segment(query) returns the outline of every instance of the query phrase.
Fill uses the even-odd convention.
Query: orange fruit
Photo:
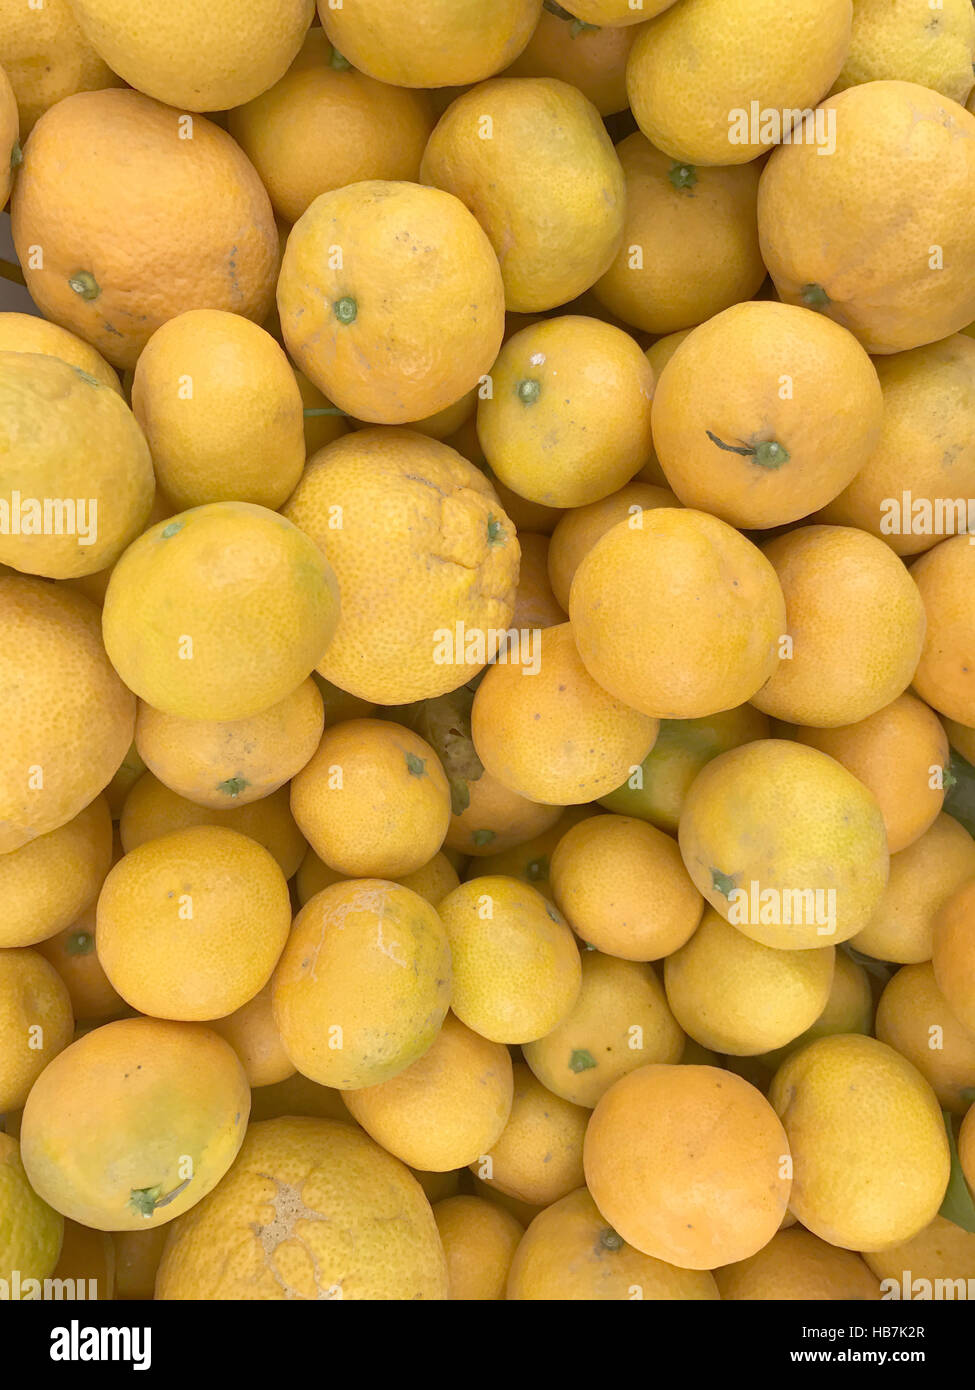
[[[943,541],[912,564],[911,575],[918,586],[927,620],[927,630],[913,680],[915,690],[929,705],[950,719],[967,726],[975,725],[975,621],[971,604],[972,576],[975,572],[975,550],[968,535],[959,535]]]
[[[0,1113],[17,1110],[23,1106],[38,1078],[51,1062],[71,1041],[74,1023],[68,990],[52,965],[37,951],[24,948],[0,950],[0,1038],[3,1042],[0,1057]]]
[[[525,1064],[519,1062],[514,1065],[514,1092],[510,1115],[500,1135],[488,1151],[469,1166],[488,1186],[520,1201],[539,1206],[547,1206],[583,1184],[583,1143],[590,1111],[551,1094],[537,1079]]]
[[[835,1247],[799,1227],[778,1232],[764,1249],[747,1259],[714,1271],[721,1299],[731,1301],[840,1301],[844,1300],[875,1301],[881,1298],[879,1282],[858,1254]]]
[[[498,1205],[474,1196],[456,1194],[435,1203],[433,1210],[448,1266],[448,1299],[462,1301],[499,1301],[505,1297],[505,1287],[509,1266],[524,1229],[515,1217]]]
[[[519,56],[505,70],[505,77],[560,79],[579,89],[604,117],[627,109],[625,70],[627,61],[636,33],[631,25],[647,15],[645,10],[626,10],[634,18],[629,25],[610,27],[600,21],[594,24],[587,23],[556,5],[543,6],[537,26]]]
[[[0,855],[0,888],[5,906],[3,922],[0,926],[0,947],[32,946],[56,935],[93,903],[112,863],[112,824],[106,800],[100,795],[73,819],[57,829],[32,840],[16,850]]]

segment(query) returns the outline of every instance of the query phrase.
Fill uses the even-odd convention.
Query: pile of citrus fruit
[[[82,1279],[104,1299],[717,1300],[954,1297],[975,1278],[975,15],[968,0],[494,0],[246,0],[0,0],[0,184],[17,258],[0,266],[35,312],[0,315],[0,1293],[33,1299]]]

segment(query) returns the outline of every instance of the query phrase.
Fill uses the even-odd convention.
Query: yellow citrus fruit
[[[5,206],[10,193],[15,171],[22,160],[22,152],[19,140],[19,115],[16,95],[6,72],[0,65],[0,209]]]
[[[329,43],[322,28],[309,29],[301,50],[284,77],[229,113],[228,129],[258,170],[278,215],[293,225],[320,194],[368,179],[417,181],[423,149],[436,118],[427,94],[381,83],[354,68]]]
[[[477,432],[492,472],[520,495],[551,507],[580,507],[608,496],[629,481],[645,461],[651,442],[650,421],[654,374],[634,339],[621,330],[593,318],[572,315],[549,318],[520,331],[505,343],[492,370],[492,394],[478,403]]]
[[[123,1015],[129,1007],[111,984],[97,955],[96,942],[96,903],[92,902],[75,920],[60,932],[37,944],[36,950],[52,964],[68,989],[73,1016],[80,1022],[101,1023]]]
[[[679,846],[689,876],[711,906],[753,941],[782,950],[817,949],[849,939],[867,925],[882,898],[890,869],[882,812],[873,794],[840,764],[820,751],[783,740],[757,740],[718,756],[699,773],[686,798],[679,825]]]
[[[122,388],[117,373],[95,348],[68,330],[35,315],[15,312],[1,312],[0,317],[0,349],[4,352],[38,353],[60,358],[63,362],[80,369],[117,394],[122,395]],[[0,13],[4,3],[0,0]]]
[[[613,814],[595,816],[568,829],[551,856],[550,878],[555,899],[579,937],[588,945],[622,959],[639,961],[658,960],[681,948],[697,929],[703,909],[702,897],[689,878],[674,839],[641,820]]]
[[[463,204],[446,192],[404,181],[366,180],[320,194],[298,221],[288,237],[276,297],[286,348],[304,374],[342,409],[364,421],[401,424],[433,414],[456,401],[488,372],[500,346],[503,330],[503,289],[497,259],[484,231]],[[341,259],[332,254],[335,246],[342,247]]]
[[[431,1207],[417,1181],[401,1163],[347,1124],[305,1117],[287,1117],[252,1125],[233,1169],[215,1192],[176,1227],[165,1248],[156,1279],[155,1298],[162,1300],[272,1300],[283,1299],[404,1300],[443,1299],[448,1295],[445,1261]]]
[[[0,1276],[7,1286],[9,1298],[16,1296],[10,1288],[17,1270],[21,1283],[22,1295],[33,1291],[22,1287],[27,1280],[42,1280],[51,1275],[57,1263],[62,1242],[64,1223],[63,1217],[46,1203],[34,1192],[25,1174],[18,1142],[8,1134],[0,1132]]]
[[[627,1242],[641,1252],[685,1269],[706,1270],[752,1256],[772,1239],[784,1216],[790,1193],[789,1146],[781,1124],[762,1094],[737,1075],[710,1066],[648,1065],[623,1077],[603,1096],[592,1115],[585,1141],[586,1184],[603,1218]]]
[[[268,88],[284,73],[297,51],[314,15],[314,0],[278,0],[239,7],[223,0],[202,10],[190,0],[176,0],[159,13],[133,12],[125,0],[71,0],[72,9],[85,37],[111,68],[132,86],[174,107],[191,111],[222,111],[246,101]]]
[[[775,149],[761,177],[758,206],[761,252],[781,299],[819,309],[855,334],[870,353],[899,353],[959,332],[975,318],[975,278],[969,272],[975,252],[975,227],[969,214],[975,178],[975,117],[942,95],[911,82],[879,81],[853,87],[823,102],[817,117],[822,143],[807,121],[803,139]]]
[[[746,743],[770,736],[769,718],[747,703],[733,709],[698,719],[682,720],[661,720],[657,741],[641,765],[615,791],[599,798],[600,805],[612,812],[645,820],[672,834],[676,833],[684,800],[698,772],[717,755]]]
[[[393,1078],[430,1049],[439,1034],[451,997],[451,955],[446,931],[436,910],[415,892],[385,880],[365,879],[336,883],[314,896],[298,914],[271,984],[275,1020],[285,1048],[295,1067],[310,1079],[343,1091],[378,1084]]]
[[[621,240],[624,216],[625,186],[621,166],[596,108],[578,89],[552,78],[504,78],[479,85],[453,100],[433,131],[422,160],[420,178],[456,196],[469,207],[487,233],[501,264],[507,309],[531,313],[565,304],[591,286],[608,268]]]
[[[670,485],[685,506],[702,508],[737,526],[755,529],[771,528],[806,516],[835,497],[869,461],[879,441],[884,401],[875,368],[855,336],[809,309],[773,302],[737,303],[694,330],[678,347],[659,379],[652,409],[655,452]]]
[[[828,1002],[833,975],[835,951],[829,944],[820,950],[785,950],[756,943],[723,919],[714,909],[708,909],[690,941],[666,959],[664,972],[667,1000],[681,1028],[705,1047],[722,1054],[753,1056],[786,1045],[817,1020]]]
[[[62,579],[91,574],[112,564],[147,523],[154,493],[153,465],[146,443],[131,412],[115,390],[109,389],[88,373],[53,356],[27,352],[0,352],[0,407],[5,423],[3,525],[0,537],[0,560],[16,569]]]
[[[770,563],[752,543],[716,516],[688,509],[656,508],[639,516],[640,525],[619,521],[584,555],[572,582],[569,610],[579,654],[587,671],[602,687],[634,708],[657,718],[678,719],[707,716],[742,704],[764,685],[779,664],[778,642],[785,629],[785,607],[780,584]]]
[[[97,951],[109,980],[127,1002],[142,1013],[160,1018],[198,1022],[226,1016],[252,999],[268,981],[286,942],[292,922],[286,879],[270,852],[247,836],[224,827],[196,826],[166,834],[127,853],[110,872],[99,896],[97,914]]]
[[[941,1281],[941,1288],[947,1290],[941,1297],[961,1297],[956,1280],[965,1279],[964,1292],[970,1286],[967,1281],[975,1278],[975,1235],[939,1214],[918,1234],[902,1244],[877,1252],[867,1252],[863,1258],[881,1283],[882,1292],[886,1295],[895,1294],[901,1298],[938,1296],[935,1292],[936,1281]],[[920,1281],[928,1280],[927,1290]]]
[[[931,962],[901,966],[886,986],[877,1006],[876,1036],[910,1061],[932,1086],[942,1107],[963,1116],[975,1098],[975,1036],[956,1019],[937,984]]]
[[[184,116],[136,91],[111,89],[68,96],[38,122],[26,147],[11,210],[13,237],[31,295],[43,314],[91,343],[115,366],[132,367],[155,328],[186,309],[226,309],[261,323],[271,306],[279,252],[271,205],[255,171],[230,135],[205,118]],[[43,246],[43,265],[37,264],[29,248]],[[187,121],[192,120],[192,138],[186,138]]]
[[[412,431],[367,429],[342,437],[313,457],[283,514],[316,542],[334,568],[343,600],[337,631],[318,668],[327,679],[357,697],[383,704],[398,704],[448,693],[472,678],[492,655],[512,615],[518,572],[519,549],[514,529],[484,476],[449,446]]]
[[[637,8],[626,13],[634,17],[628,25],[588,24],[558,6],[543,7],[537,25],[526,46],[504,73],[507,77],[560,79],[579,89],[603,117],[626,110],[627,105],[626,82],[626,64],[636,31],[630,26],[646,16]]]
[[[80,1038],[50,1063],[32,1089],[24,1112],[21,1134],[22,1155],[29,1180],[39,1195],[69,1218],[99,1230],[132,1230],[167,1223],[194,1205],[222,1178],[238,1152],[247,1123],[250,1095],[243,1069],[230,1045],[203,1026],[139,1017],[106,1024]]]
[[[327,729],[314,755],[291,782],[291,809],[299,826],[318,856],[332,869],[349,877],[394,878],[421,868],[440,850],[450,818],[450,793],[442,765],[430,745],[411,730],[385,720],[350,720]]]
[[[928,550],[946,535],[968,528],[968,500],[975,488],[975,342],[963,334],[955,334],[941,341],[873,360],[883,392],[884,410],[879,446],[853,480],[821,513],[819,519],[830,523],[857,527],[880,537],[897,554],[904,556]]]
[[[0,950],[0,1090],[0,1113],[20,1109],[37,1079],[54,1058],[72,1041],[74,1022],[68,990],[53,966],[37,951],[25,948]]]
[[[731,1301],[874,1301],[881,1297],[878,1281],[858,1254],[831,1245],[805,1230],[793,1228],[778,1232],[764,1249],[747,1259],[714,1271],[721,1299]]]
[[[505,67],[525,45],[540,15],[540,0],[501,0],[487,8],[476,0],[421,0],[407,12],[396,0],[345,0],[340,8],[323,0],[317,8],[328,38],[353,66],[382,80],[399,86],[420,88],[464,85],[480,81]]]
[[[199,825],[226,827],[249,836],[268,850],[279,864],[286,879],[296,873],[308,847],[291,814],[287,786],[257,801],[242,806],[220,810],[203,806],[180,796],[161,783],[150,773],[146,773],[135,782],[124,803],[119,823],[121,842],[126,853],[147,842],[173,831]]]
[[[804,526],[766,542],[763,554],[773,566],[785,597],[787,648],[768,682],[753,695],[753,703],[767,714],[789,722],[828,728],[859,722],[882,709],[904,692],[915,673],[925,636],[925,613],[918,587],[900,560],[877,538],[853,527]]]
[[[8,853],[72,820],[104,789],[117,770],[132,740],[136,704],[109,662],[101,637],[98,609],[85,598],[40,579],[0,575],[0,686],[4,691],[4,737],[0,763],[0,853]]]
[[[598,501],[566,511],[562,514],[553,531],[547,558],[549,575],[556,600],[567,612],[572,580],[583,558],[601,537],[620,521],[627,520],[634,526],[642,524],[642,512],[659,507],[675,507],[681,505],[670,490],[634,480]]]
[[[967,1030],[975,1036],[975,909],[975,884],[970,876],[967,881],[956,889],[942,904],[934,922],[932,963],[936,981],[950,1008]]]
[[[475,421],[471,419],[445,441],[471,462],[488,480],[506,513],[514,523],[519,534],[527,530],[549,536],[562,513],[560,509],[548,507],[522,498],[505,485],[493,473],[487,463],[476,433]]]
[[[165,1227],[152,1227],[146,1230],[113,1232],[115,1250],[116,1270],[115,1288],[117,1300],[141,1299],[150,1301],[153,1296],[156,1273],[168,1233]]]
[[[828,1000],[822,1012],[810,1026],[782,1047],[761,1054],[757,1060],[767,1072],[768,1081],[786,1058],[817,1038],[842,1033],[857,1033],[872,1035],[874,1026],[874,998],[870,974],[845,951],[837,951],[835,955],[835,966]]]
[[[323,700],[313,679],[307,678],[283,699],[252,717],[233,721],[196,720],[163,713],[140,701],[136,721],[136,747],[146,766],[173,791],[201,805],[221,809],[249,804],[268,796],[302,770],[318,748],[323,728]]]
[[[734,0],[731,5],[714,4],[714,0],[686,0],[652,19],[640,32],[628,61],[627,82],[630,106],[639,127],[648,139],[673,158],[695,164],[729,165],[749,162],[780,140],[798,113],[819,103],[839,73],[850,42],[852,0],[800,0],[791,6],[786,24],[775,0]]]
[[[958,535],[940,543],[913,564],[911,574],[919,589],[927,619],[926,635],[913,681],[917,694],[942,714],[966,726],[975,726],[975,620],[971,603],[972,579],[975,574],[975,550],[968,535]]]
[[[514,628],[542,628],[556,625],[567,620],[567,613],[554,597],[548,570],[549,536],[528,532],[520,532],[518,536],[521,553],[519,580],[511,623]]]
[[[0,926],[0,947],[32,946],[56,935],[93,903],[112,862],[112,823],[106,800],[100,795],[73,819],[57,829],[32,840],[16,850],[0,856],[0,894],[5,906]]]
[[[572,15],[586,28],[592,26],[628,26],[640,23],[657,15],[670,7],[676,0],[574,0]]]
[[[523,1062],[514,1064],[514,1091],[510,1115],[499,1137],[490,1148],[469,1166],[488,1185],[520,1201],[539,1206],[547,1206],[583,1184],[583,1143],[589,1116],[588,1109],[572,1104],[548,1091]]]
[[[585,1187],[579,1189],[547,1207],[532,1223],[515,1252],[507,1282],[507,1299],[517,1301],[566,1301],[653,1300],[714,1301],[719,1297],[711,1272],[683,1269],[633,1249],[603,1218]]]
[[[907,0],[854,0],[851,44],[833,92],[867,82],[889,79],[910,81],[964,104],[972,88],[975,59],[975,15],[968,0],[940,0],[934,8]]]
[[[628,1072],[651,1062],[675,1063],[681,1059],[685,1038],[669,1007],[657,974],[649,964],[619,959],[589,948],[582,954],[582,983],[580,993],[570,1012],[543,1038],[521,1045],[525,1061],[547,1090],[574,1104],[592,1109],[613,1083]]]
[[[512,1258],[523,1234],[523,1227],[511,1214],[498,1205],[474,1196],[456,1195],[437,1202],[433,1210],[447,1262],[448,1276],[448,1299],[460,1301],[498,1301],[504,1299],[507,1276]]]
[[[947,766],[950,750],[946,734],[934,713],[912,693],[906,692],[875,713],[852,724],[825,729],[802,726],[796,730],[796,741],[821,750],[842,764],[875,794],[883,814],[890,853],[895,854],[908,847],[929,829],[941,811],[945,792],[938,772]]]
[[[917,964],[931,959],[937,915],[944,904],[975,872],[975,843],[965,829],[948,814],[940,814],[924,834],[903,850],[891,856],[889,881],[871,919],[852,941],[855,948],[879,960],[908,964]]]
[[[883,1042],[857,1034],[820,1038],[787,1059],[774,1077],[769,1097],[784,1126],[795,1163],[790,1209],[807,1229],[832,1245],[856,1251],[880,1250],[912,1238],[938,1213],[946,1188],[950,1166],[947,1137],[935,1093],[911,1063]]]
[[[645,351],[648,360],[654,372],[655,381],[659,381],[663,370],[678,347],[694,329],[686,328],[656,339]],[[650,456],[635,480],[667,489],[667,481],[656,455],[655,450],[651,450]]]
[[[975,1125],[972,1120],[973,1109],[970,1105],[958,1133],[958,1153],[963,1175],[970,1191],[975,1188]]]
[[[516,1043],[531,1041],[547,1034],[572,1009],[581,988],[580,957],[570,929],[557,909],[531,887],[513,878],[496,875],[476,877],[462,884],[441,900],[438,910],[448,938],[453,962],[454,984],[451,1006],[458,1018],[477,1033],[493,1042]]]
[[[504,1045],[480,1037],[448,1012],[438,1036],[428,1051],[404,1070],[382,1084],[346,1091],[343,1097],[351,1115],[382,1147],[413,1168],[444,1173],[467,1165],[491,1149],[503,1131],[511,1112],[513,1089],[511,1056]]]
[[[292,692],[321,660],[338,624],[339,589],[331,566],[311,539],[278,513],[249,503],[226,501],[191,509],[150,528],[133,543],[112,571],[103,611],[103,640],[113,664],[130,689],[155,708],[186,719],[234,720],[256,715]]]
[[[303,406],[297,382],[283,350],[262,328],[235,313],[203,309],[177,315],[155,331],[138,359],[132,386],[132,407],[149,443],[159,485],[176,510],[227,500],[249,502],[275,509],[287,499],[301,475],[305,459]]]
[[[295,1069],[285,1051],[273,1017],[271,990],[269,982],[256,994],[232,1013],[211,1021],[209,1026],[231,1045],[241,1061],[251,1087],[273,1086],[295,1074]]]
[[[461,813],[452,815],[445,841],[446,846],[476,857],[502,853],[545,832],[559,819],[562,808],[530,801],[511,790],[485,770],[479,777],[468,782],[469,803]]]
[[[572,623],[564,623],[542,630],[529,652],[521,651],[516,662],[508,652],[505,663],[492,665],[477,690],[472,711],[472,735],[476,750],[487,771],[512,790],[534,801],[563,805],[584,803],[611,790],[645,757],[657,734],[657,720],[628,706],[597,684],[583,665],[575,643]]]
[[[970,763],[975,764],[975,729],[958,723],[943,716],[940,721],[948,737],[950,747],[956,749]]]
[[[766,274],[759,251],[757,223],[758,168],[753,164],[712,168],[682,162],[658,150],[638,131],[616,146],[626,181],[626,217],[622,243],[609,269],[592,287],[597,300],[626,323],[649,333],[666,334],[697,324],[755,294]]]
[[[40,116],[51,106],[75,92],[119,85],[119,80],[83,36],[69,0],[46,0],[40,8],[26,6],[19,0],[0,0],[0,61],[13,87],[19,109],[21,137],[25,139]]]
[[[489,874],[516,878],[531,885],[550,901],[555,901],[550,884],[550,863],[551,855],[559,841],[569,828],[580,821],[599,812],[595,806],[584,805],[560,809],[561,815],[551,828],[510,850],[470,860],[467,877]]]

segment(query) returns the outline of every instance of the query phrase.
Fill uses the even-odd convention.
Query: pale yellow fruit
[[[552,534],[547,560],[552,589],[559,604],[567,613],[572,579],[583,558],[599,539],[618,522],[626,519],[634,528],[642,525],[642,512],[659,507],[672,507],[680,505],[675,495],[667,489],[634,480],[601,500],[566,511],[559,519]]]
[[[71,0],[72,9],[86,39],[107,63],[132,86],[170,105],[187,111],[223,111],[263,92],[283,75],[299,48],[314,14],[314,0],[262,0],[242,6],[224,1],[202,8],[188,0],[173,0],[161,11],[146,12],[122,0]]]
[[[220,501],[248,502],[276,509],[288,498],[298,481],[305,462],[304,416],[300,390],[285,353],[268,333],[242,316],[221,310],[197,309],[175,316],[155,331],[137,360],[132,387],[132,409],[148,440],[158,484],[176,511]]]
[[[14,89],[20,114],[21,138],[25,139],[40,116],[51,106],[75,92],[120,85],[114,73],[83,37],[69,0],[46,0],[41,7],[24,5],[21,0],[0,0],[0,60]]]
[[[469,796],[469,803],[460,814],[452,814],[444,844],[448,848],[477,857],[500,853],[542,834],[557,822],[562,808],[531,801],[510,789],[485,770],[480,776],[466,783]]]
[[[918,586],[927,618],[926,634],[913,682],[917,694],[940,713],[965,725],[975,725],[975,620],[971,603],[972,581],[975,574],[975,550],[968,535],[957,535],[943,541],[914,563],[911,573]]]
[[[299,912],[272,981],[273,1014],[287,1053],[299,1071],[320,1084],[344,1090],[379,1084],[397,1075],[429,1050],[438,1035],[451,998],[452,973],[449,940],[438,913],[428,902],[410,890],[384,880],[366,879],[337,883],[319,893]]]
[[[943,716],[940,721],[949,740],[950,747],[957,750],[969,763],[975,765],[975,729],[959,723]]]
[[[685,944],[698,927],[703,909],[702,897],[689,878],[674,839],[641,820],[611,814],[592,817],[568,829],[551,856],[550,877],[555,899],[579,937],[588,945],[621,959],[642,961],[662,959]]]
[[[669,1006],[656,972],[649,964],[618,959],[589,948],[582,954],[582,988],[571,1011],[543,1038],[521,1045],[524,1059],[547,1090],[577,1105],[593,1108],[608,1088],[625,1073],[651,1062],[679,1062],[685,1040]]]
[[[518,1200],[540,1206],[547,1206],[583,1184],[583,1143],[590,1112],[552,1094],[541,1084],[524,1063],[516,1063],[513,1069],[514,1089],[510,1115],[502,1132],[491,1148],[469,1166],[488,1185]]]
[[[825,95],[841,69],[850,41],[852,0],[796,0],[785,23],[776,0],[749,0],[729,6],[710,0],[685,0],[654,19],[640,32],[628,62],[627,83],[631,109],[645,137],[672,157],[694,164],[740,164],[752,160],[781,138],[804,108],[813,107]],[[770,111],[775,116],[756,131],[749,119],[754,105],[764,116]]]
[[[62,1241],[64,1224],[63,1217],[40,1198],[32,1189],[25,1174],[18,1142],[8,1134],[0,1132],[0,1255],[0,1280],[4,1280],[8,1290],[12,1280],[19,1275],[23,1295],[35,1292],[26,1281],[42,1280],[50,1276],[56,1266]],[[17,1296],[8,1291],[8,1298]]]
[[[814,1023],[828,1003],[834,968],[835,949],[828,945],[819,950],[794,951],[772,948],[751,940],[709,908],[689,942],[666,959],[664,973],[667,1000],[680,1027],[702,1045],[719,1053],[740,1056],[756,1055],[787,1044]]]
[[[506,1047],[477,1035],[449,1013],[434,1043],[424,1055],[387,1082],[344,1092],[348,1111],[383,1148],[415,1169],[445,1172],[465,1166],[492,1148],[504,1129],[511,1110],[513,1089],[511,1057]]]
[[[445,773],[434,749],[414,732],[390,721],[350,720],[327,729],[315,753],[291,782],[291,807],[297,823],[320,859],[336,872],[351,877],[397,878],[423,867],[441,848],[450,818],[450,793]]]
[[[458,1018],[483,1037],[501,1043],[524,1043],[545,1036],[572,1009],[581,988],[581,968],[577,948],[570,929],[557,909],[531,887],[513,878],[498,875],[474,878],[456,888],[441,901],[438,910],[450,944],[454,978],[451,1006]]]
[[[448,1299],[460,1301],[498,1301],[504,1299],[507,1276],[512,1258],[524,1232],[523,1226],[508,1212],[498,1205],[474,1196],[456,1195],[436,1202],[433,1209],[448,1267]]]
[[[0,956],[0,1114],[21,1109],[37,1079],[51,1062],[72,1040],[74,1022],[68,990],[53,966],[36,951],[28,949],[2,949]]]
[[[246,805],[270,795],[302,770],[318,748],[323,728],[323,700],[314,681],[309,677],[283,699],[252,717],[234,721],[195,720],[163,713],[140,701],[136,721],[136,747],[146,766],[171,790],[201,805],[220,810]]]
[[[833,1246],[856,1251],[881,1250],[901,1243],[920,1232],[937,1214],[946,1188],[950,1167],[948,1143],[937,1099],[929,1084],[907,1060],[882,1042],[859,1035],[837,1035],[817,1040],[788,1059],[775,1075],[769,1097],[785,1128],[794,1161],[794,1178],[790,1206],[800,1223]]]
[[[963,104],[972,90],[975,59],[975,15],[968,0],[939,0],[936,6],[916,0],[854,0],[851,44],[833,92],[871,81],[896,79],[914,82]]]
[[[112,863],[112,823],[106,800],[100,795],[73,819],[57,829],[36,838],[16,850],[0,855],[0,893],[4,906],[0,930],[0,947],[32,946],[58,934],[93,903]]]
[[[39,353],[56,357],[94,377],[103,385],[122,395],[122,387],[117,373],[95,348],[68,330],[36,315],[16,312],[1,312],[0,317],[0,351]]]
[[[942,1107],[963,1116],[975,1098],[975,1034],[970,1033],[953,1014],[936,981],[932,964],[906,965],[893,974],[877,1005],[876,1036],[910,1061],[932,1086]]]
[[[842,1033],[872,1034],[874,1025],[874,998],[870,974],[845,951],[837,951],[830,993],[825,1007],[813,1024],[784,1046],[761,1055],[759,1060],[769,1072],[768,1080],[784,1060],[802,1047],[820,1037]]]
[[[916,964],[932,959],[935,923],[939,910],[975,873],[975,841],[957,821],[947,814],[940,814],[929,829],[909,846],[891,857],[888,883],[869,923],[857,934],[852,943],[858,950],[877,959],[905,964]]]
[[[256,994],[232,1013],[210,1021],[209,1026],[229,1043],[237,1054],[245,1071],[249,1085],[253,1088],[276,1085],[294,1075],[295,1069],[283,1046],[273,1016],[271,989],[269,983]]]
[[[900,1298],[917,1297],[963,1297],[975,1275],[975,1235],[939,1214],[919,1233],[904,1243],[879,1252],[867,1252],[864,1256],[866,1263],[881,1282],[882,1291],[887,1295],[895,1291]],[[958,1291],[958,1279],[966,1281],[963,1292]]]
[[[858,1254],[831,1245],[805,1230],[794,1228],[778,1232],[763,1250],[748,1259],[714,1271],[721,1299],[731,1301],[876,1301],[881,1297],[878,1281]]]

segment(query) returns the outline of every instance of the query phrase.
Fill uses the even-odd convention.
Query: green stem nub
[[[523,404],[534,404],[539,398],[541,390],[541,383],[536,379],[523,379],[518,384],[516,388],[516,394]]]
[[[65,948],[68,954],[73,956],[90,954],[94,946],[94,937],[91,932],[79,931],[68,938]]]
[[[148,1188],[131,1190],[129,1203],[131,1207],[145,1218],[151,1218],[155,1210],[170,1203],[185,1190],[191,1180],[187,1178],[168,1193],[162,1196],[162,1184]]]
[[[355,321],[357,314],[357,304],[354,298],[345,295],[333,304],[333,311],[337,319],[342,323],[348,325]]]
[[[829,305],[830,299],[824,288],[818,284],[811,283],[804,286],[801,291],[801,298],[804,305],[810,309],[823,310]]]
[[[12,170],[18,168],[23,162],[23,151],[19,141],[15,141],[11,149],[10,167]]]
[[[669,178],[674,188],[679,191],[685,191],[692,188],[698,180],[696,168],[692,165],[674,162],[669,171]]]
[[[330,62],[331,69],[342,71],[351,69],[352,65],[338,50],[333,47]]]
[[[726,898],[730,898],[731,893],[735,888],[734,878],[724,874],[720,870],[712,868],[711,873],[713,888],[720,893]]]
[[[234,777],[217,784],[217,791],[227,795],[232,799],[237,797],[249,784],[246,779],[238,777]]]
[[[771,470],[777,469],[790,460],[789,452],[778,441],[763,441],[756,445],[730,444],[722,440],[710,430],[705,431],[711,442],[724,451],[734,453],[740,456],[753,459],[758,466]]]
[[[578,19],[573,19],[570,28],[570,38],[574,40],[581,34],[588,32],[598,32],[600,27]]]
[[[487,525],[487,537],[489,545],[502,544],[506,538],[506,532],[501,522],[496,519],[493,515],[489,515]]]
[[[580,1073],[585,1070],[595,1068],[597,1064],[591,1053],[587,1050],[583,1049],[576,1049],[571,1052],[569,1063],[569,1067],[572,1072],[576,1074]]]
[[[69,287],[84,300],[91,301],[99,297],[100,293],[100,288],[94,276],[89,271],[79,271],[70,277],[68,281]]]
[[[473,842],[476,846],[481,847],[492,842],[496,837],[496,832],[491,829],[477,829],[472,834],[472,838]]]
[[[412,752],[407,752],[405,756],[406,763],[409,775],[417,777],[423,776],[425,771],[425,761]]]

